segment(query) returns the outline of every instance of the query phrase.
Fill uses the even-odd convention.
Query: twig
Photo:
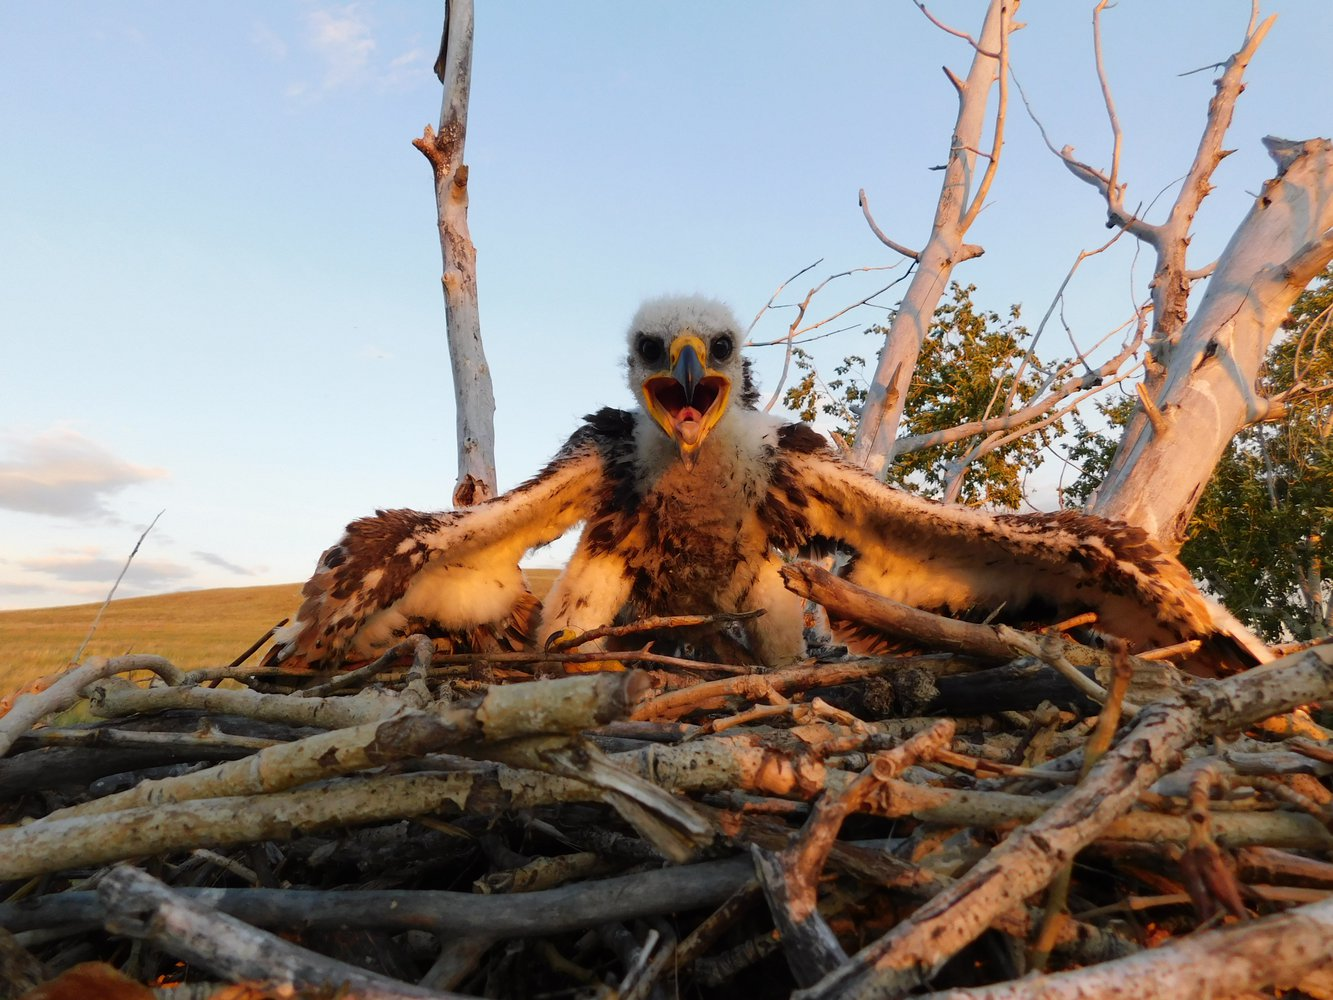
[[[503,937],[563,933],[592,927],[603,922],[717,905],[752,882],[752,866],[745,856],[649,870],[509,896],[438,890],[355,890],[181,888],[177,894],[262,927],[313,929],[317,928],[398,929],[424,928],[447,935],[491,933]],[[0,924],[16,931],[103,920],[107,909],[95,892],[66,890],[18,903],[0,903]]]
[[[766,614],[763,608],[745,612],[662,616],[652,616],[628,624],[616,626],[608,625],[569,635],[562,635],[553,639],[548,648],[552,652],[567,652],[587,642],[609,637],[620,638],[658,630],[711,628],[715,630],[728,624],[751,620]]]
[[[577,732],[624,716],[646,683],[639,674],[605,673],[520,685],[494,685],[483,699],[446,705],[429,712],[404,707],[390,717],[264,749],[252,756],[179,777],[140,782],[135,788],[51,813],[42,823],[108,813],[148,805],[274,792],[383,765],[398,760],[417,758],[463,743],[497,742],[535,734]]]
[[[81,661],[85,650],[92,639],[103,615],[113,598],[123,578],[144,540],[165,511],[159,512],[141,534],[136,542],[93,620],[87,633],[71,661],[76,663]]]
[[[93,683],[119,673],[137,670],[152,670],[169,683],[177,683],[182,673],[161,656],[133,655],[106,660],[96,657],[92,658],[85,664],[63,673],[49,688],[20,696],[7,714],[0,718],[0,758],[8,753],[14,742],[43,717],[70,707],[82,697],[84,689]]]
[[[862,998],[871,994],[896,997],[927,980],[944,962],[981,933],[995,915],[1045,885],[1054,872],[1137,800],[1189,743],[1208,734],[1241,727],[1333,694],[1333,650],[1317,648],[1229,679],[1203,682],[1181,699],[1151,705],[1140,714],[1133,732],[1096,766],[1085,781],[1037,821],[1017,831],[951,887],[801,996]]]
[[[99,883],[99,893],[107,908],[106,923],[110,931],[149,941],[167,953],[200,965],[234,982],[253,981],[265,983],[269,988],[306,990],[333,987],[351,991],[360,1000],[466,1000],[461,995],[420,988],[320,955],[183,897],[145,873],[129,867],[116,868]]]
[[[1333,932],[1333,900],[1325,900],[1277,915],[1216,931],[1178,938],[1167,945],[1097,966],[1001,984],[927,994],[922,1000],[1062,1000],[1116,995],[1132,982],[1135,1000],[1173,1000],[1186,996],[1248,996],[1275,986],[1281,991],[1298,986],[1304,976],[1328,968],[1328,939]]]

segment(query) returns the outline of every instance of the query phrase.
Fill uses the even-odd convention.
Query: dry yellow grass
[[[230,663],[277,622],[293,613],[299,603],[300,583],[260,587],[217,589],[112,601],[84,655],[111,656],[133,652],[161,655],[183,669]],[[63,669],[77,651],[97,613],[98,603],[66,607],[0,612],[0,696],[13,691],[33,679]],[[537,569],[526,571],[535,593],[543,597],[557,571]]]

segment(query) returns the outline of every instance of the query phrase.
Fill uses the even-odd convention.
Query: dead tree
[[[931,234],[925,246],[917,252],[888,238],[874,222],[863,190],[860,197],[863,210],[875,234],[891,249],[915,261],[916,271],[888,332],[859,422],[851,457],[875,475],[882,475],[892,460],[895,440],[910,378],[939,300],[946,290],[954,265],[982,254],[982,247],[963,242],[965,235],[981,209],[998,165],[1003,138],[1007,91],[1008,36],[1012,31],[1019,0],[991,0],[979,39],[972,42],[975,57],[965,80],[944,69],[958,93],[959,107]],[[980,154],[987,102],[992,85],[999,81],[1000,97],[989,154]],[[987,161],[974,193],[973,189],[979,155]]]
[[[458,475],[453,498],[455,506],[468,506],[496,495],[493,389],[480,333],[476,270],[476,251],[468,227],[468,169],[464,157],[471,70],[473,27],[473,0],[447,0],[440,52],[434,70],[445,87],[438,133],[427,124],[422,137],[412,142],[426,156],[433,168],[443,265],[442,282],[446,311],[447,330],[455,391]]]
[[[1119,169],[1121,134],[1100,52],[1100,16],[1107,3],[1102,0],[1093,12],[1098,69],[1113,134],[1112,163],[1105,172],[1076,160],[1067,146],[1059,155],[1074,175],[1097,188],[1107,203],[1109,225],[1123,229],[1156,252],[1152,284],[1152,327],[1144,382],[1139,388],[1140,406],[1128,426],[1092,508],[1098,514],[1140,525],[1166,545],[1178,548],[1198,498],[1232,437],[1243,427],[1269,417],[1271,402],[1257,397],[1254,380],[1270,343],[1300,292],[1333,258],[1333,144],[1323,138],[1305,142],[1265,141],[1279,167],[1215,264],[1191,270],[1186,259],[1194,217],[1211,188],[1210,176],[1229,151],[1221,146],[1243,84],[1244,71],[1273,22],[1273,15],[1258,24],[1256,1],[1243,44],[1223,65],[1196,155],[1164,222],[1152,224],[1126,209]],[[1192,283],[1205,276],[1210,280],[1196,314],[1189,318],[1188,300]]]

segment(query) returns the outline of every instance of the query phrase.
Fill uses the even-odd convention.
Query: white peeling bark
[[[977,151],[981,147],[989,91],[996,80],[1004,80],[1000,68],[1007,55],[1006,41],[1019,0],[991,0],[968,76],[963,82],[949,74],[959,93],[959,108],[942,186],[929,240],[918,253],[905,249],[880,236],[889,247],[916,259],[916,272],[889,329],[858,425],[852,460],[876,476],[883,477],[894,455],[894,443],[901,418],[907,389],[935,311],[956,264],[982,254],[982,247],[964,243],[964,237],[979,208],[997,163],[1002,135],[1004,109],[1002,100],[990,159],[975,198],[969,198],[976,172]]]
[[[1264,355],[1292,304],[1310,281],[1333,259],[1333,145],[1327,138],[1293,143],[1269,138],[1265,143],[1279,166],[1221,256],[1197,311],[1170,346],[1163,372],[1152,393],[1141,392],[1143,416],[1130,424],[1092,507],[1094,513],[1141,526],[1166,547],[1178,548],[1197,500],[1234,433],[1266,415],[1267,403],[1256,395],[1255,380]]]
[[[445,86],[438,135],[428,125],[422,137],[413,143],[432,163],[435,179],[437,212],[443,262],[442,282],[446,309],[447,332],[455,387],[458,476],[453,499],[455,506],[468,506],[496,495],[495,450],[493,420],[495,405],[490,373],[481,340],[476,277],[476,251],[467,225],[467,165],[463,162],[469,97],[473,31],[473,0],[447,0],[441,53],[435,69]]]

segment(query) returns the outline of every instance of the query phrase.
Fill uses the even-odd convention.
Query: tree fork
[[[1141,526],[1167,548],[1178,550],[1199,495],[1234,433],[1263,418],[1265,408],[1255,392],[1255,381],[1266,352],[1287,313],[1308,283],[1333,259],[1333,194],[1326,179],[1333,175],[1333,143],[1326,139],[1292,142],[1271,138],[1264,140],[1278,167],[1222,254],[1195,316],[1183,327],[1156,390],[1148,389],[1145,411],[1157,420],[1141,419],[1130,424],[1091,509],[1096,514]]]

